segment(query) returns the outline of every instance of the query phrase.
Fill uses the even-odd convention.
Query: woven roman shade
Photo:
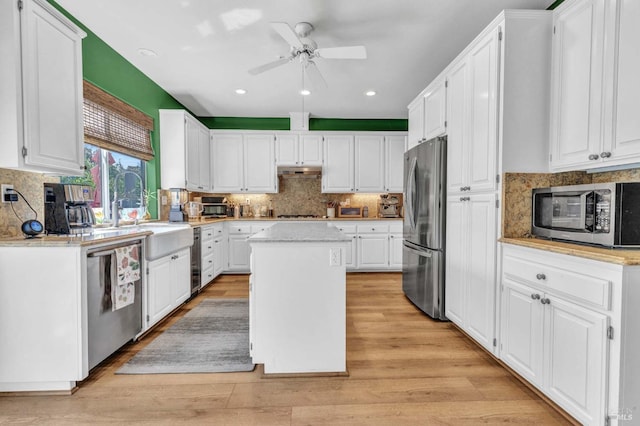
[[[150,132],[153,128],[153,119],[145,114],[123,102],[93,85],[85,81],[84,86],[84,138],[86,143],[148,161],[154,158],[153,150],[151,145]]]

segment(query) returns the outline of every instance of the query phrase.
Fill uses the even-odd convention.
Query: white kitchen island
[[[315,373],[346,373],[346,279],[345,256],[350,238],[340,232],[336,227],[323,223],[278,223],[273,226],[249,238],[251,250],[250,305],[250,329],[251,355],[254,363],[264,364],[264,374]]]

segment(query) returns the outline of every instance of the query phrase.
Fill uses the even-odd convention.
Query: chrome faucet
[[[126,170],[116,175],[113,182],[114,188],[114,195],[112,204],[111,208],[112,220],[112,226],[117,227],[119,226],[119,211],[120,209],[118,201],[117,184],[119,178],[127,174],[132,174],[138,178],[140,182],[140,206],[144,209],[144,192],[143,183],[142,179],[140,175],[134,172]],[[134,223],[137,224],[138,220],[136,216]]]

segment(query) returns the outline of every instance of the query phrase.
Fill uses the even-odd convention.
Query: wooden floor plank
[[[154,425],[174,424],[257,425],[467,425],[503,423],[510,424],[563,425],[568,422],[450,323],[432,320],[410,303],[401,290],[401,273],[354,273],[347,276],[347,355],[349,377],[280,378],[262,379],[259,368],[247,373],[119,375],[114,373],[128,360],[205,298],[248,298],[248,275],[227,275],[220,277],[138,342],[128,344],[92,371],[90,377],[79,385],[78,391],[70,396],[0,396],[0,424],[9,423],[80,425],[99,423]]]

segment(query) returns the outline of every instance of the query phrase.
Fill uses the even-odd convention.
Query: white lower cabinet
[[[226,266],[224,262],[225,243],[224,236],[224,226],[221,222],[220,224],[210,225],[201,227],[201,286],[204,287],[219,275]]]
[[[360,220],[358,221],[338,221],[329,223],[351,238],[351,244],[347,247],[346,262],[347,271],[400,271],[402,267],[402,221]]]
[[[640,292],[630,288],[636,286],[640,271],[638,266],[623,266],[507,244],[503,244],[501,296],[500,358],[516,372],[539,389],[584,425],[625,424],[637,403],[640,392],[640,385],[627,378],[637,374],[640,351],[640,338],[636,311]]]
[[[389,268],[395,270],[401,270],[402,268],[403,237],[402,233],[390,233],[389,238]]]
[[[227,272],[250,272],[250,246],[247,239],[254,234],[263,231],[277,222],[268,222],[264,221],[258,222],[234,222],[227,222],[228,244],[228,253],[227,251],[228,261],[225,270]]]
[[[446,270],[445,312],[447,317],[493,354],[495,350],[495,307],[496,229],[497,219],[496,196],[493,192],[488,194],[471,194],[464,196],[449,196],[447,202]]]
[[[155,260],[147,262],[147,310],[146,327],[147,329],[159,321],[178,306],[189,298],[190,294],[191,267],[190,262],[190,249],[188,248]]]
[[[355,270],[357,266],[357,231],[356,224],[352,223],[346,223],[343,222],[339,223],[330,223],[335,226],[342,232],[346,235],[351,238],[346,250],[345,261],[346,268],[348,271]]]

